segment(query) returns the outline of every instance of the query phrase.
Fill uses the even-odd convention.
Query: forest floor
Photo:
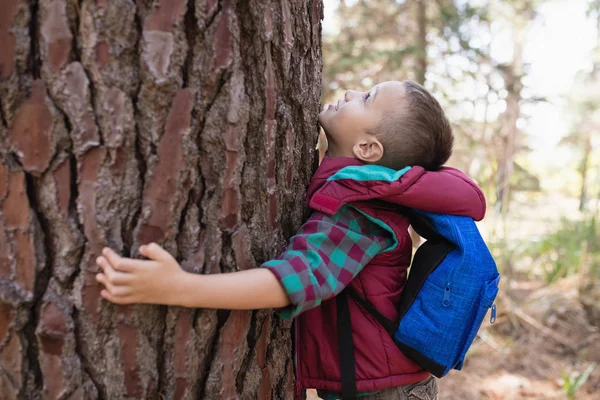
[[[563,374],[574,374],[582,372],[595,361],[600,363],[600,320],[593,321],[588,309],[584,309],[579,299],[580,276],[560,280],[549,286],[526,278],[514,279],[510,289],[512,301],[506,294],[505,287],[497,297],[498,318],[494,326],[486,319],[468,354],[462,371],[453,371],[439,381],[440,400],[477,400],[481,399],[502,400],[536,399],[563,400],[567,398],[563,383]],[[600,364],[576,393],[575,400],[600,400]],[[307,399],[319,399],[314,392],[309,391]]]
[[[472,400],[485,399],[500,400],[541,399],[562,400],[567,398],[563,383],[563,374],[581,373],[594,362],[600,362],[600,320],[593,321],[590,313],[584,309],[579,299],[580,276],[574,276],[548,286],[526,279],[515,279],[511,288],[513,301],[501,294],[497,300],[499,317],[495,325],[485,322],[469,352],[462,371],[454,371],[440,381],[440,400]],[[575,400],[600,400],[600,365],[597,366],[583,386],[576,393]]]

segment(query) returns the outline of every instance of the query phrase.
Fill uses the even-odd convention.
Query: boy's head
[[[326,134],[328,141],[328,156],[333,157],[353,157],[369,163],[376,163],[396,170],[407,166],[418,165],[430,170],[438,169],[447,161],[452,152],[453,136],[450,124],[437,100],[421,86],[411,81],[400,82],[390,81],[376,85],[369,92],[347,91],[345,97],[334,105],[329,105],[319,114],[319,122]]]

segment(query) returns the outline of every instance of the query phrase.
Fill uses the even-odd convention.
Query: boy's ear
[[[353,152],[356,157],[362,161],[369,163],[375,163],[381,160],[384,151],[383,146],[380,141],[373,137],[370,138],[361,140],[354,144],[353,148]]]

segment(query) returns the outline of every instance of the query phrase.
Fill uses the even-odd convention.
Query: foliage
[[[335,14],[339,32],[325,34],[323,38],[324,70],[323,101],[329,102],[342,95],[344,89],[364,90],[381,81],[409,79],[419,81],[424,77],[426,87],[433,92],[452,121],[456,140],[451,164],[466,171],[482,185],[489,200],[494,201],[499,170],[504,162],[508,123],[505,119],[507,98],[513,90],[518,101],[531,102],[539,100],[535,95],[521,96],[523,71],[514,71],[511,64],[500,64],[491,57],[492,25],[500,22],[509,28],[513,26],[523,29],[536,15],[536,9],[541,0],[489,1],[470,2],[454,0],[425,1],[421,0],[367,0],[351,1],[340,1]],[[509,179],[520,183],[512,189],[521,191],[523,178],[527,180],[527,188],[538,188],[537,177],[521,166],[513,168],[521,176]],[[527,150],[526,135],[515,135],[515,153]],[[506,78],[508,73],[518,84],[518,89]],[[527,116],[522,113],[513,118],[525,120]]]
[[[563,387],[566,392],[568,400],[574,400],[576,393],[586,382],[597,365],[597,363],[593,363],[582,373],[578,373],[576,372],[569,374],[565,372],[562,373],[563,383]]]
[[[581,266],[598,264],[598,252],[592,238],[598,238],[597,218],[590,216],[588,209],[580,208],[589,217],[579,220],[564,220],[556,231],[516,243],[510,236],[516,227],[506,215],[518,207],[514,200],[522,192],[535,192],[547,197],[544,178],[568,180],[569,190],[578,192],[581,203],[594,204],[597,196],[595,183],[598,155],[593,144],[597,137],[600,100],[597,84],[600,68],[600,45],[596,51],[598,70],[580,72],[570,91],[571,132],[562,142],[578,160],[570,165],[572,173],[548,177],[546,172],[528,159],[529,141],[526,129],[529,118],[528,111],[538,103],[555,101],[532,91],[529,81],[530,67],[524,54],[530,26],[541,22],[541,8],[552,0],[483,0],[475,1],[453,0],[340,0],[335,13],[338,30],[326,31],[323,38],[324,78],[323,100],[328,102],[341,95],[345,89],[363,90],[382,80],[426,78],[424,84],[438,99],[452,122],[455,135],[455,145],[450,164],[465,171],[478,182],[485,192],[491,214],[504,214],[492,220],[500,226],[487,228],[495,232],[496,254],[508,280],[512,266],[522,260],[518,257],[534,258],[548,282],[581,270]],[[512,56],[501,60],[496,58],[491,48],[501,32],[508,32],[506,47],[512,49]],[[600,0],[588,0],[588,18],[600,20]],[[581,186],[578,179],[590,184]]]
[[[488,204],[488,214],[480,226],[508,286],[527,272],[550,283],[573,274],[594,274],[600,281],[600,151],[600,0],[583,0],[587,5],[587,14],[580,8],[583,18],[598,25],[597,45],[568,87],[559,92],[535,93],[537,75],[533,73],[540,63],[531,59],[530,38],[535,37],[535,31],[552,35],[551,30],[540,26],[557,23],[549,10],[562,0],[338,0],[335,14],[339,30],[325,31],[323,38],[323,102],[331,102],[348,89],[364,90],[381,81],[409,79],[422,82],[438,99],[452,123],[455,134],[455,145],[450,164],[465,171],[483,188]],[[540,124],[540,110],[558,110],[565,127],[555,126],[566,133],[552,154],[540,154],[540,150],[529,146],[545,141],[539,133],[541,125],[550,130],[555,129],[553,124]],[[571,400],[594,370],[591,366],[580,374],[564,374],[564,389]],[[494,46],[507,53],[502,57],[497,56]],[[534,142],[528,133],[538,131]],[[549,131],[553,143],[559,136]]]
[[[600,96],[598,95],[600,87],[600,0],[593,0],[588,3],[588,15],[596,18],[598,28],[597,41],[592,59],[593,65],[591,71],[586,70],[580,71],[571,92],[569,102],[573,118],[572,131],[562,139],[561,144],[571,147],[578,153],[579,162],[578,169],[580,176],[580,211],[585,211],[589,195],[590,175],[589,171],[594,168],[594,143],[598,136],[598,131],[600,127]]]
[[[349,6],[344,1],[340,2],[336,14],[340,27],[339,34],[323,36],[324,69],[324,98],[332,97],[338,88],[347,89],[367,89],[375,82],[394,79],[411,79],[415,77],[408,72],[407,66],[414,62],[414,55],[418,50],[414,45],[415,27],[409,11],[413,8],[415,1],[398,2],[393,0],[383,0],[379,1],[359,1]]]
[[[558,279],[580,272],[585,267],[591,267],[593,273],[599,273],[598,265],[600,265],[600,228],[597,215],[586,219],[576,221],[563,219],[559,228],[543,237],[534,239],[521,251],[520,256],[532,257],[536,266],[542,269],[546,282],[551,283]]]

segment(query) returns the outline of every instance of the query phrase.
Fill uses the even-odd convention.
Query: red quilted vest
[[[349,285],[367,299],[383,314],[392,321],[397,319],[397,308],[406,280],[412,253],[412,243],[407,230],[409,223],[407,219],[393,210],[392,206],[370,201],[377,199],[431,212],[470,216],[477,220],[482,219],[485,212],[485,201],[482,193],[475,183],[458,170],[446,167],[436,172],[425,171],[420,167],[413,167],[396,181],[343,179],[327,180],[344,167],[365,165],[361,161],[349,158],[330,158],[326,157],[314,175],[307,193],[308,204],[311,209],[333,216],[343,205],[350,204],[373,218],[379,219],[393,229],[398,241],[396,249],[377,255]],[[356,384],[358,392],[375,391],[425,380],[430,374],[401,353],[389,335],[369,313],[350,300],[350,307],[356,364]],[[294,328],[294,360],[296,371],[296,394],[299,398],[303,389],[312,388],[341,392],[335,299],[331,299],[297,317]]]

